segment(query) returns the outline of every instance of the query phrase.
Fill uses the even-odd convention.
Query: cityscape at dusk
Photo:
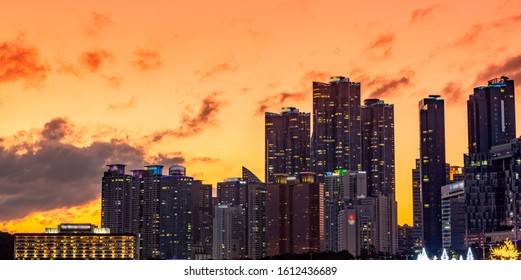
[[[439,255],[447,246],[463,254],[469,247],[448,242],[444,231],[448,207],[462,212],[465,228],[452,231],[452,239],[479,244],[488,231],[499,232],[517,226],[521,209],[518,151],[520,97],[514,98],[521,82],[521,12],[520,1],[399,1],[250,1],[129,1],[123,5],[115,1],[92,1],[85,3],[56,0],[43,2],[32,1],[3,3],[0,13],[0,119],[0,231],[14,233],[42,233],[51,227],[66,232],[73,223],[94,234],[108,227],[112,235],[138,233],[143,236],[141,258],[193,258],[196,249],[204,259],[217,256],[208,235],[216,242],[215,223],[243,215],[246,223],[265,223],[266,237],[245,231],[245,252],[218,255],[217,259],[242,258],[258,259],[279,254],[346,250],[355,255],[361,254],[364,244],[351,245],[348,225],[363,218],[370,204],[376,210],[369,226],[374,234],[376,251],[397,254],[402,225],[418,226],[409,233],[416,251],[426,244],[430,253]],[[309,227],[297,229],[317,238],[298,245],[298,237],[285,245],[272,246],[271,240],[285,240],[285,227],[294,228],[291,221],[277,220],[283,213],[309,219]],[[493,194],[480,180],[502,174],[492,162],[504,161],[505,153],[512,157],[507,177],[494,182],[505,194]],[[183,235],[192,241],[180,241],[164,250],[169,229],[194,222],[196,229]],[[159,211],[165,205],[191,215],[159,223]],[[189,204],[177,204],[178,186],[190,182]],[[145,178],[162,180],[156,195],[148,194]],[[143,201],[160,201],[159,188],[175,201],[161,198],[162,204],[143,206]],[[157,229],[146,230],[147,218],[157,214]],[[334,177],[345,175],[352,183],[340,182],[339,192]],[[128,206],[114,207],[119,196],[128,198]],[[500,210],[482,210],[491,200]],[[116,181],[125,193],[110,192]],[[256,212],[251,205],[262,205],[267,213]],[[485,242],[504,241],[498,233]],[[303,204],[305,211],[294,205],[287,196]],[[242,182],[248,185],[244,192],[237,190]],[[278,204],[289,208],[270,212]],[[283,246],[306,248],[310,250],[287,249]]]

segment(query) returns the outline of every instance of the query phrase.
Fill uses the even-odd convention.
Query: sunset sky
[[[346,76],[361,83],[362,99],[375,97],[395,105],[396,184],[400,224],[412,223],[412,193],[411,170],[419,153],[418,101],[430,94],[441,94],[445,101],[447,160],[451,165],[462,165],[467,146],[466,101],[474,86],[483,85],[490,79],[503,75],[515,80],[519,93],[521,81],[521,1],[305,1],[101,1],[38,0],[18,1],[0,0],[0,181],[0,230],[14,232],[40,232],[61,222],[91,222],[100,225],[101,178],[106,164],[117,163],[127,164],[127,170],[142,168],[146,164],[185,164],[188,174],[213,185],[227,177],[239,177],[243,165],[264,179],[264,111],[278,112],[282,106],[294,106],[305,112],[312,111],[312,81],[326,82],[330,76]],[[517,95],[518,116],[520,99]]]

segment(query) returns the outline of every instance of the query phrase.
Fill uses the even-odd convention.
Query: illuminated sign
[[[349,225],[354,225],[355,223],[355,219],[354,215],[350,214],[348,216],[348,221]]]

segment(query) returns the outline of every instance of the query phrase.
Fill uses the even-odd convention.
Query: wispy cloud
[[[221,73],[231,72],[235,72],[237,70],[238,66],[234,64],[231,60],[227,60],[216,64],[212,66],[208,67],[204,70],[200,70],[196,71],[196,75],[197,74],[202,78],[209,78]]]
[[[159,142],[166,136],[170,136],[176,138],[183,138],[192,136],[198,134],[208,127],[216,126],[218,122],[217,116],[223,106],[227,105],[227,101],[221,99],[221,94],[217,92],[214,92],[203,99],[199,110],[194,116],[190,107],[185,108],[185,112],[183,113],[181,122],[178,128],[174,130],[166,130],[158,131],[149,136],[152,142]]]
[[[163,63],[162,64],[162,59],[160,55],[157,51],[153,50],[145,49],[139,49],[134,52],[135,58],[135,59],[132,64],[140,70],[151,70],[159,68]]]
[[[418,22],[423,21],[431,17],[435,10],[439,9],[442,5],[441,3],[436,3],[424,9],[417,9],[412,12],[411,17],[411,23],[415,23]]]
[[[497,64],[495,63],[490,64],[482,71],[476,76],[475,84],[486,84],[486,81],[499,76],[507,76],[514,80],[521,81],[521,54],[516,56],[510,57],[506,59],[502,62]]]
[[[113,104],[109,105],[108,109],[110,110],[117,111],[135,108],[136,106],[136,98],[134,95],[130,97],[130,99],[124,102],[118,103]]]
[[[112,21],[110,17],[110,13],[101,13],[92,11],[88,19],[85,27],[84,30],[87,35],[95,35],[99,33],[108,26],[112,24]]]

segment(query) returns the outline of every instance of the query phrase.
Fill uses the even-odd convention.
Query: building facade
[[[349,78],[339,76],[331,77],[328,83],[318,82],[313,82],[313,131],[311,145],[312,171],[316,173],[318,183],[324,183],[324,173],[339,169],[345,169],[354,171],[361,170],[362,161],[361,154],[362,139],[361,138],[361,115],[360,82],[351,82]]]
[[[466,228],[465,195],[464,181],[456,181],[442,187],[442,234],[443,248],[452,250],[460,254],[464,253],[467,248],[466,243]]]
[[[310,114],[299,112],[298,108],[290,107],[283,107],[280,114],[265,112],[265,149],[266,183],[273,183],[275,178],[274,174],[282,173],[294,176],[302,172],[310,171]]]
[[[15,259],[20,260],[101,260],[105,259],[120,260],[126,260],[139,259],[139,240],[134,234],[126,233],[111,233],[109,228],[98,228],[91,224],[61,224],[56,228],[48,228],[45,233],[19,233],[15,234],[15,242],[14,247]]]
[[[444,110],[444,100],[438,95],[431,95],[419,101],[420,133],[420,163],[422,203],[423,209],[422,208],[423,245],[427,250],[429,254],[441,254],[442,246],[441,201],[441,187],[447,183],[447,171],[445,155],[445,133]]]

